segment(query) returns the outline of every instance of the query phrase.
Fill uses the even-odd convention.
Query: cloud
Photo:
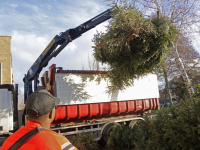
[[[196,34],[195,39],[194,38],[192,42],[195,49],[199,54],[200,52],[200,45],[199,40],[200,42],[200,36],[197,36]]]
[[[63,1],[51,1],[51,3],[44,1],[33,1],[35,2],[27,1],[20,1],[16,2],[4,3],[4,6],[0,1],[0,31],[1,35],[6,35],[11,36],[11,48],[13,64],[13,69],[14,83],[19,85],[19,89],[23,92],[23,78],[25,74],[56,34],[63,31],[67,29],[74,28],[92,18],[108,8],[102,2],[98,1],[89,0],[83,1],[79,0],[75,1]],[[73,41],[63,49],[57,57],[51,59],[47,67],[43,69],[39,76],[49,69],[47,68],[54,63],[59,67],[63,67],[63,69],[76,70],[89,69],[88,60],[88,54],[90,57],[93,53],[92,46],[94,46],[92,39],[94,34],[96,30],[101,31],[105,30],[104,26],[108,23],[102,23],[95,28],[85,33],[80,37]]]
[[[28,70],[39,56],[51,40],[52,39],[48,36],[39,36],[35,34],[29,33],[30,34],[21,33],[14,31],[11,36],[11,48],[13,63],[13,68],[14,82],[19,84],[20,89],[22,90],[23,84],[22,79],[23,81],[24,74],[26,74]],[[64,48],[56,58],[52,58],[46,68],[44,68],[40,75],[41,77],[44,72],[44,71],[48,71],[48,67],[54,63],[55,64],[59,67],[63,67],[63,69],[76,70],[87,69],[85,70],[89,69],[88,60],[88,55],[91,56],[93,52],[92,50],[92,46],[94,45],[91,40],[93,38],[93,34],[98,30],[105,30],[104,24],[100,25],[96,28],[89,31],[77,39],[68,44],[65,49]]]
[[[2,3],[3,5],[7,5],[13,7],[17,7],[19,5],[15,4],[6,2],[7,3]]]
[[[23,86],[23,84],[22,80],[24,76],[24,74],[26,74],[28,70],[40,54],[41,53],[41,49],[44,49],[48,43],[48,37],[41,37],[34,34],[22,34],[14,30],[11,36],[11,49],[12,57],[13,71],[14,83],[16,84],[20,84],[19,87]]]

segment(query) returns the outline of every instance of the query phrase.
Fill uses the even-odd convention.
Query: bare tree
[[[172,23],[176,25],[181,32],[182,33],[186,34],[186,33],[190,34],[195,32],[199,32],[195,26],[198,27],[198,23],[200,22],[199,10],[200,3],[199,5],[200,0],[133,0],[133,3],[134,1],[136,7],[143,12],[143,14],[147,16],[151,16],[153,14],[157,14],[158,10],[159,12],[159,14],[164,16],[168,17],[171,22]]]
[[[199,33],[200,14],[199,16],[200,6],[200,0],[133,0],[133,1],[138,9],[142,11],[145,15],[150,17],[153,14],[162,15],[168,17],[172,24],[176,25],[176,26],[182,35],[186,36],[189,38],[193,38],[193,34]],[[179,46],[178,47],[179,41],[181,37],[178,37],[178,42],[174,43],[174,47],[175,53],[174,58],[176,58],[177,62],[177,67],[188,87],[190,95],[193,91],[190,87],[189,89],[190,83],[190,79],[189,81],[188,75],[184,67],[184,63],[179,54],[179,48],[183,48]],[[166,79],[168,78],[168,71],[166,75],[166,73],[164,74]],[[165,81],[168,82],[168,80]],[[168,85],[167,82],[166,85]]]
[[[108,71],[108,67],[109,69],[108,65],[101,65],[99,61],[98,63],[97,59],[96,61],[93,56],[89,56],[89,53],[88,56],[88,62],[89,68],[90,70],[103,71],[101,70],[106,71]]]
[[[97,61],[93,58],[89,56],[89,53],[88,55],[88,61],[89,69],[92,70],[97,70],[97,72],[100,68],[99,62]]]
[[[200,58],[198,53],[196,52],[192,46],[191,42],[192,41],[187,38],[181,35],[179,38],[179,42],[177,44],[177,51],[178,49],[179,58],[181,58],[185,70],[188,75],[193,83],[196,83],[196,81],[195,81],[198,74],[197,68],[199,67]],[[182,76],[181,72],[179,70],[179,66],[178,68],[179,63],[177,63],[177,53],[175,49],[174,47],[170,52],[164,64],[165,66],[165,68],[163,70],[163,75],[162,73],[159,77],[159,80],[165,80],[166,83],[166,77],[165,72],[167,72],[167,76],[170,81],[169,88],[174,91],[174,89],[181,90],[182,87],[182,89],[185,89],[178,93],[183,93],[187,88],[188,85],[186,85],[185,81]],[[181,96],[179,95],[179,97],[183,97]],[[186,95],[185,92],[184,95]]]
[[[24,110],[25,106],[24,101],[24,96],[21,91],[22,90],[19,90],[18,95],[18,110]]]

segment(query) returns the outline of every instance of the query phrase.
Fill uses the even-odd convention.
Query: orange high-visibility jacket
[[[43,130],[45,131],[41,131],[30,139],[19,148],[17,149],[20,150],[77,150],[69,141],[68,139],[61,135],[57,133],[50,130]],[[39,129],[43,127],[39,124],[31,121],[28,121],[27,125],[21,128],[9,137],[7,139],[4,143],[0,149],[3,150],[7,150],[19,139],[28,132],[37,127],[39,128]]]

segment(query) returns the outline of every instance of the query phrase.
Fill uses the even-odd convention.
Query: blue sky
[[[81,24],[108,9],[107,3],[103,2],[103,0],[73,0],[75,1],[69,0],[19,0],[0,0],[0,35],[5,36],[11,36],[11,50],[13,63],[13,67],[14,83],[19,85],[21,90],[23,90],[23,83],[22,79],[28,70],[41,53],[52,39],[56,35],[68,29],[73,28]],[[88,56],[91,57],[92,53],[92,46],[94,46],[92,40],[93,36],[96,32],[96,30],[101,31],[105,30],[104,26],[108,23],[106,22],[85,33],[80,37],[68,45],[57,57],[52,59],[49,63],[47,67],[42,71],[40,75],[42,75],[44,71],[46,71],[51,64],[55,63],[58,67],[62,67],[67,70],[76,69],[89,69],[88,60]]]

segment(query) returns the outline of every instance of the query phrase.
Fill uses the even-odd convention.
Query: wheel
[[[112,132],[113,127],[117,126],[121,126],[120,125],[119,123],[112,122],[108,122],[110,123],[106,123],[103,127],[101,133],[102,137],[101,138],[101,142],[99,142],[103,145],[105,145],[107,142],[110,135],[111,130]]]

